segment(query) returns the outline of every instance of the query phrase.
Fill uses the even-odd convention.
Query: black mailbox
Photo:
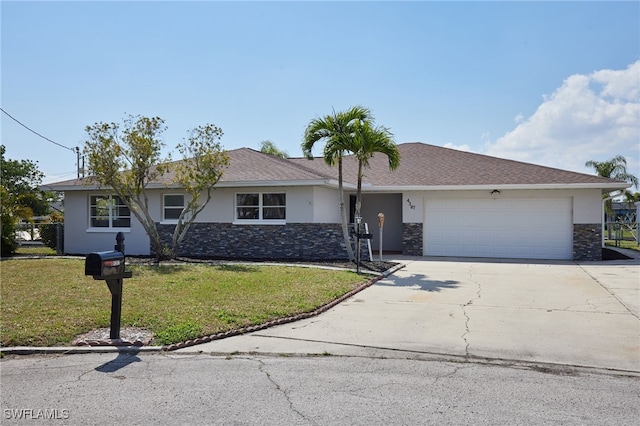
[[[113,251],[94,252],[87,255],[85,261],[85,275],[92,275],[94,280],[105,280],[112,296],[111,309],[110,339],[120,339],[120,322],[122,299],[123,279],[132,277],[132,271],[125,271],[125,259],[124,234],[119,231],[116,236],[116,244]]]
[[[99,276],[103,279],[112,278],[123,278],[125,274],[125,266],[124,253],[117,251],[105,251],[103,252],[96,252],[88,254],[85,261],[85,275]]]

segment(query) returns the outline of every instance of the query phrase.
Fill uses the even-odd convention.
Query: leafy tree
[[[5,185],[0,185],[0,217],[1,237],[0,252],[2,256],[8,256],[16,252],[18,244],[16,240],[15,232],[17,229],[17,219],[13,212],[14,211],[10,194],[4,186]]]
[[[284,159],[289,158],[289,154],[285,151],[280,150],[273,142],[269,140],[261,141],[261,145],[260,152],[276,156]]]
[[[374,126],[370,120],[356,123],[355,128],[355,136],[353,140],[354,144],[351,150],[358,161],[357,188],[355,211],[355,215],[361,217],[361,201],[362,181],[364,174],[364,168],[369,166],[369,161],[375,153],[380,153],[387,156],[390,170],[394,170],[400,165],[400,154],[389,129],[383,126]]]
[[[640,192],[631,193],[633,192],[627,190],[624,194],[624,199],[627,206],[627,207],[631,208],[636,205],[635,204],[635,203],[640,202]]]
[[[0,144],[0,172],[2,177],[0,186],[1,196],[0,215],[2,230],[2,255],[9,255],[15,252],[17,245],[15,238],[16,225],[20,219],[33,221],[33,215],[44,216],[50,213],[49,199],[54,198],[54,193],[40,190],[39,187],[45,175],[39,170],[36,163],[30,160],[11,160],[5,158],[6,147]]]
[[[350,151],[353,153],[356,125],[370,119],[371,114],[369,109],[359,106],[355,106],[344,112],[339,112],[320,118],[313,119],[306,128],[302,145],[303,154],[310,160],[314,159],[312,152],[314,145],[319,142],[325,142],[323,156],[325,163],[331,166],[337,165],[338,169],[339,199],[343,235],[349,259],[353,261],[355,257],[349,234],[346,210],[344,204],[343,173],[343,156]]]
[[[87,138],[84,151],[87,159],[89,176],[88,183],[95,182],[100,187],[108,188],[121,198],[149,235],[152,246],[158,260],[166,258],[176,258],[180,245],[190,226],[212,197],[212,190],[222,176],[223,170],[228,164],[229,158],[218,141],[224,135],[221,129],[211,124],[197,127],[189,132],[187,138],[176,147],[183,157],[182,161],[174,162],[161,158],[161,151],[164,146],[160,137],[166,127],[163,119],[156,117],[151,118],[131,115],[124,119],[122,127],[116,123],[97,123],[86,127]],[[153,218],[150,214],[147,188],[149,184],[161,180],[169,184],[179,184],[190,197],[177,222],[169,246],[163,243]]]

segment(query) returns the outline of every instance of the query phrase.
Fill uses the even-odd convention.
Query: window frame
[[[245,192],[236,192],[234,195],[234,224],[272,224],[279,225],[286,224],[286,210],[287,206],[286,197],[286,191],[280,191],[275,192],[271,191],[267,192],[255,191],[249,191]],[[264,205],[265,195],[280,195],[284,196],[284,204],[280,205]],[[258,195],[258,204],[252,204],[238,205],[238,195]],[[276,218],[274,219],[264,218],[265,209],[275,209],[283,209],[284,214],[284,218]],[[258,217],[246,219],[240,218],[238,213],[240,208],[251,209],[257,209]]]
[[[123,231],[127,232],[131,230],[131,220],[132,218],[131,211],[117,194],[89,194],[88,205],[89,209],[88,214],[88,230],[95,232],[104,232]],[[108,209],[107,216],[97,214],[97,209],[103,209],[106,207],[98,207],[97,199],[108,199],[106,208]],[[94,221],[101,217],[107,217],[108,226],[95,226]],[[128,226],[114,226],[114,221],[128,219]],[[120,209],[124,208],[128,211],[128,215],[122,215]],[[96,214],[92,214],[95,208]]]
[[[174,224],[178,223],[178,217],[174,219],[172,218],[166,218],[166,209],[169,208],[175,210],[180,206],[171,206],[167,207],[165,200],[165,197],[170,196],[181,196],[183,203],[180,211],[180,215],[187,206],[186,194],[182,193],[164,193],[161,197],[161,204],[162,202],[161,211],[162,218],[161,219],[161,223],[166,224]]]

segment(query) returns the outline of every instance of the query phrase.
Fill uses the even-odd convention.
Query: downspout
[[[639,246],[640,244],[640,202],[635,202],[636,208],[636,242]]]
[[[607,197],[602,199],[601,220],[601,228],[602,226],[601,235],[601,247],[605,248],[605,202],[619,196],[624,194],[624,190],[617,190],[616,193]]]

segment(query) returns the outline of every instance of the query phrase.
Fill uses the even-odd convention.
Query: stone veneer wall
[[[180,248],[179,256],[226,259],[272,260],[348,260],[340,224],[326,224],[298,223],[282,225],[236,225],[228,223],[194,223],[190,228]],[[170,241],[175,225],[157,224],[160,235],[165,243]],[[362,260],[369,260],[368,251],[363,249]]]
[[[412,256],[423,256],[423,223],[403,223],[402,234],[402,254]]]
[[[573,224],[573,261],[587,261],[602,260],[602,229],[600,224],[597,223],[593,224]]]

